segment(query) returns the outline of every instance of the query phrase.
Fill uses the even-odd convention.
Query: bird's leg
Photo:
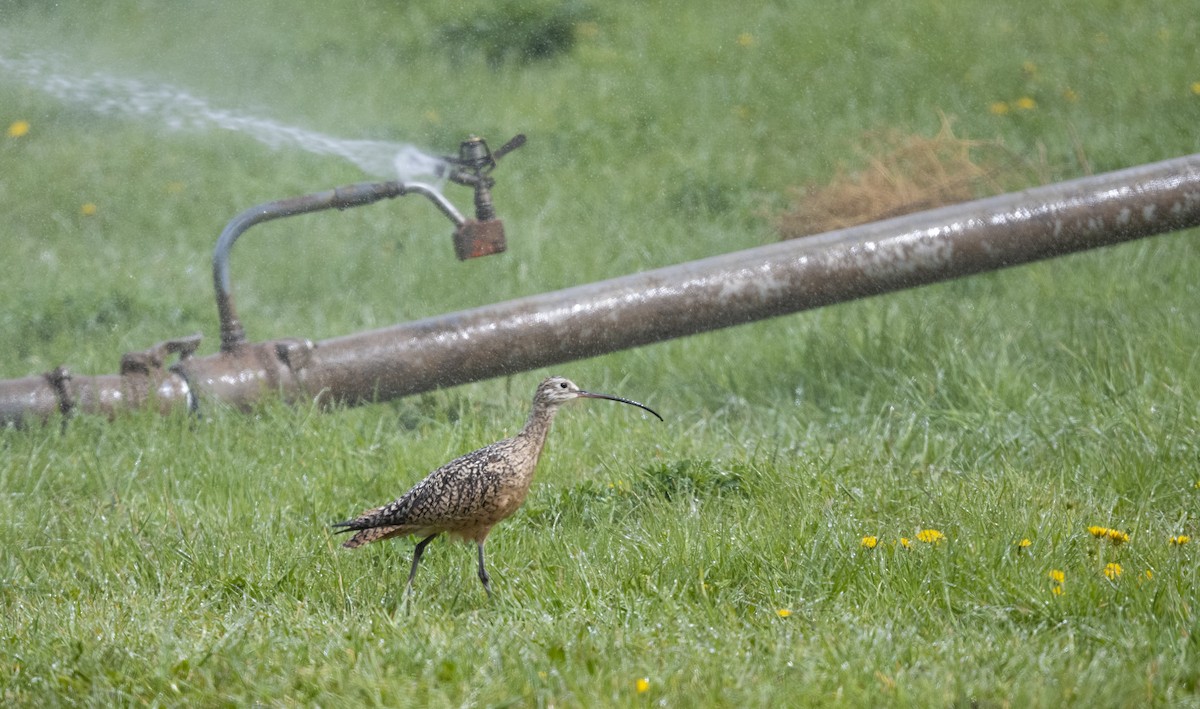
[[[489,598],[491,598],[491,594],[489,584],[490,579],[485,568],[484,541],[477,541],[478,557],[478,576]]]
[[[407,588],[411,591],[412,584],[416,574],[419,562],[425,548],[438,535],[436,533],[425,538],[417,544],[415,548],[410,572],[407,583]]]

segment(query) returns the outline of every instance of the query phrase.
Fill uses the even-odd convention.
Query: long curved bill
[[[634,406],[642,409],[650,413],[661,421],[665,421],[657,412],[638,402],[620,397],[584,391],[578,391],[578,396],[584,398],[592,398],[610,400]]]

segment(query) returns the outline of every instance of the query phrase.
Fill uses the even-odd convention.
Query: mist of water
[[[442,160],[411,145],[385,141],[344,139],[229,110],[218,108],[180,88],[164,84],[152,84],[99,72],[86,75],[72,74],[62,70],[54,57],[23,55],[17,58],[0,57],[0,80],[21,82],[62,102],[77,105],[106,116],[152,120],[173,131],[206,131],[215,129],[239,132],[275,149],[289,147],[296,148],[318,155],[334,156],[349,161],[367,174],[404,181],[418,177],[436,175]]]

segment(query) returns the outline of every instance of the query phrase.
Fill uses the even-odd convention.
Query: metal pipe
[[[206,357],[188,357],[182,349],[180,362],[152,381],[161,407],[210,398],[246,406],[269,393],[353,404],[385,399],[526,370],[840,302],[1026,263],[1200,225],[1200,158],[1199,154],[728,254],[317,343],[301,340],[265,342]],[[0,425],[47,418],[55,412],[114,410],[130,387],[109,377],[72,377],[47,375],[0,383]]]
[[[836,303],[988,271],[1200,225],[1200,158],[1198,154],[765,246],[318,343],[300,380],[309,393],[349,404],[391,398],[550,365]]]

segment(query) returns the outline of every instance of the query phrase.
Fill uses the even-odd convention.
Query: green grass
[[[411,542],[344,552],[325,525],[395,496],[435,465],[519,427],[540,371],[332,414],[271,402],[249,415],[215,409],[202,421],[148,414],[0,432],[0,690],[5,705],[688,705],[1057,706],[1200,705],[1199,541],[1174,548],[1170,536],[1200,537],[1200,258],[1193,231],[595,358],[554,368],[588,388],[640,399],[667,417],[663,425],[628,408],[589,401],[560,415],[526,507],[496,529],[488,546],[495,598],[489,602],[475,580],[471,549],[438,541],[427,552],[411,601],[402,594]],[[589,24],[545,59],[497,50],[498,14],[470,23],[475,8],[376,1],[341,5],[287,2],[158,4],[117,0],[95,9],[12,1],[4,10],[0,56],[56,52],[65,64],[181,86],[217,105],[349,138],[399,139],[448,153],[470,132],[498,143],[521,131],[531,142],[501,163],[495,199],[511,240],[505,256],[456,263],[447,223],[415,199],[256,226],[238,245],[232,263],[239,308],[250,337],[324,338],[766,243],[791,187],[860,165],[863,134],[884,128],[933,135],[944,111],[963,137],[995,138],[1060,179],[1199,151],[1200,21],[1185,3],[855,3],[574,4],[561,12]],[[224,134],[167,133],[152,121],[109,120],[0,78],[0,128],[27,119],[28,135],[1,139],[0,377],[26,377],[64,362],[79,373],[115,373],[121,353],[200,330],[210,354],[218,337],[207,259],[225,221],[251,204],[365,179],[349,165]],[[1129,532],[1119,548],[1090,537],[1090,524]],[[998,115],[989,106],[1025,97],[1037,107]],[[528,2],[532,15],[556,16],[555,4]],[[946,535],[938,545],[915,541],[923,528]],[[479,37],[481,49],[446,44]]]

